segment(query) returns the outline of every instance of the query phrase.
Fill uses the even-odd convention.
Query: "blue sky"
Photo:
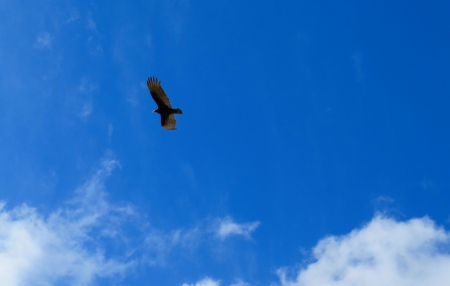
[[[440,285],[450,280],[450,194],[450,131],[450,72],[449,1],[341,1],[332,4],[327,1],[198,1],[192,0],[148,1],[4,1],[0,2],[0,201],[0,281],[6,285],[144,285],[221,286],[278,285],[282,286],[327,285]],[[149,76],[157,76],[174,106],[184,110],[177,118],[177,131],[163,131],[145,83]]]

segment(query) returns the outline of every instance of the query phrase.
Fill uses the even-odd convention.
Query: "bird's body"
[[[158,108],[153,111],[153,112],[157,113],[161,115],[166,114],[182,114],[182,113],[181,109],[177,108],[176,109],[170,108]]]
[[[152,97],[157,104],[158,108],[153,111],[161,115],[161,124],[164,129],[171,130],[176,130],[175,126],[176,124],[176,119],[174,114],[182,114],[181,109],[177,108],[172,108],[171,104],[167,96],[161,86],[161,82],[155,77],[150,77],[147,82],[148,88]]]

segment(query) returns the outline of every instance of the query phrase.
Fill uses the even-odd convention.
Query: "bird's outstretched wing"
[[[147,81],[148,88],[152,97],[156,103],[159,109],[160,108],[172,108],[171,105],[169,98],[168,98],[160,84],[162,83],[155,77],[149,77]]]
[[[176,124],[176,119],[174,115],[172,114],[161,114],[161,124],[164,129],[171,130],[176,130],[175,126]]]

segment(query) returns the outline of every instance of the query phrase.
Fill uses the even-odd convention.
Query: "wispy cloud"
[[[375,204],[378,203],[393,203],[395,200],[392,198],[388,196],[380,196],[378,197],[371,201],[371,202]]]
[[[87,43],[90,55],[95,56],[99,56],[103,55],[103,49],[101,45],[97,43],[98,41],[91,36],[88,39]]]
[[[181,285],[183,286],[218,286],[220,285],[220,281],[211,279],[212,278],[207,277],[199,281],[194,284],[189,284],[185,283]]]
[[[93,109],[92,100],[91,100],[84,103],[80,113],[80,117],[84,120],[86,120],[89,115],[91,114]]]
[[[202,246],[214,244],[214,248],[210,249],[211,253],[217,252],[217,240],[224,240],[229,237],[234,235],[238,235],[250,238],[252,233],[258,226],[260,222],[244,223],[240,224],[236,223],[228,216],[227,217],[219,219],[201,221],[191,228],[182,228],[171,231],[165,232],[153,229],[148,231],[146,235],[145,242],[146,253],[149,255],[144,259],[151,265],[164,265],[169,264],[173,256],[176,252],[179,259],[180,253],[188,252],[194,255]]]
[[[259,226],[260,222],[257,221],[249,223],[237,223],[232,220],[231,217],[227,217],[220,219],[215,231],[216,235],[221,239],[225,239],[230,236],[235,235],[240,235],[250,239],[251,233]]]
[[[437,226],[428,218],[413,219],[403,222],[381,216],[375,216],[372,221],[361,229],[357,229],[344,236],[331,236],[320,241],[313,251],[315,261],[299,271],[294,279],[287,276],[287,268],[279,269],[278,273],[282,286],[325,285],[364,285],[368,286],[383,285],[415,286],[438,285],[446,285],[450,279],[450,233]]]
[[[35,209],[25,204],[7,211],[3,202],[0,211],[0,270],[0,280],[3,285],[51,285],[65,280],[71,285],[87,285],[99,277],[111,277],[122,276],[134,266],[135,262],[124,257],[109,258],[105,255],[105,250],[100,242],[112,237],[121,227],[122,222],[132,215],[133,211],[130,207],[111,205],[106,199],[106,194],[103,190],[105,178],[118,163],[113,160],[104,160],[100,170],[88,181],[76,191],[76,196],[63,207],[47,216],[41,214]]]
[[[189,284],[185,283],[180,286],[220,286],[220,280],[215,280],[209,277],[205,277],[194,284]],[[230,286],[249,286],[251,285],[239,279],[234,283],[229,285]]]
[[[99,89],[98,84],[94,83],[90,80],[88,78],[84,77],[82,79],[78,89],[82,96],[84,97],[82,105],[81,110],[79,113],[79,115],[82,120],[86,120],[90,115],[93,111],[93,94]]]
[[[67,18],[66,23],[71,23],[79,19],[80,18],[78,9],[72,7],[72,8],[69,9],[68,14],[69,14]]]
[[[186,249],[194,249],[199,243],[202,237],[202,231],[197,227],[189,229],[180,229],[166,233],[161,231],[155,230],[150,231],[146,236],[145,241],[146,250],[149,254],[145,260],[151,265],[163,265],[167,263],[167,256],[169,256],[169,253],[175,250]]]
[[[87,40],[87,44],[88,50],[90,55],[94,57],[101,57],[103,54],[103,49],[99,38],[100,34],[97,28],[97,25],[93,18],[92,13],[93,12],[89,11],[86,20],[86,27],[88,30],[90,35]]]
[[[86,27],[91,30],[97,32],[97,26],[95,22],[92,17],[92,12],[90,11],[89,10],[87,18],[87,22]]]
[[[51,44],[52,40],[50,35],[48,32],[44,32],[38,35],[34,45],[35,48],[40,49],[48,48],[49,49],[51,48]]]

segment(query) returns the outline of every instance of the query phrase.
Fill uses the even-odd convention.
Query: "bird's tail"
[[[182,110],[178,108],[174,109],[173,109],[175,114],[182,114]]]

